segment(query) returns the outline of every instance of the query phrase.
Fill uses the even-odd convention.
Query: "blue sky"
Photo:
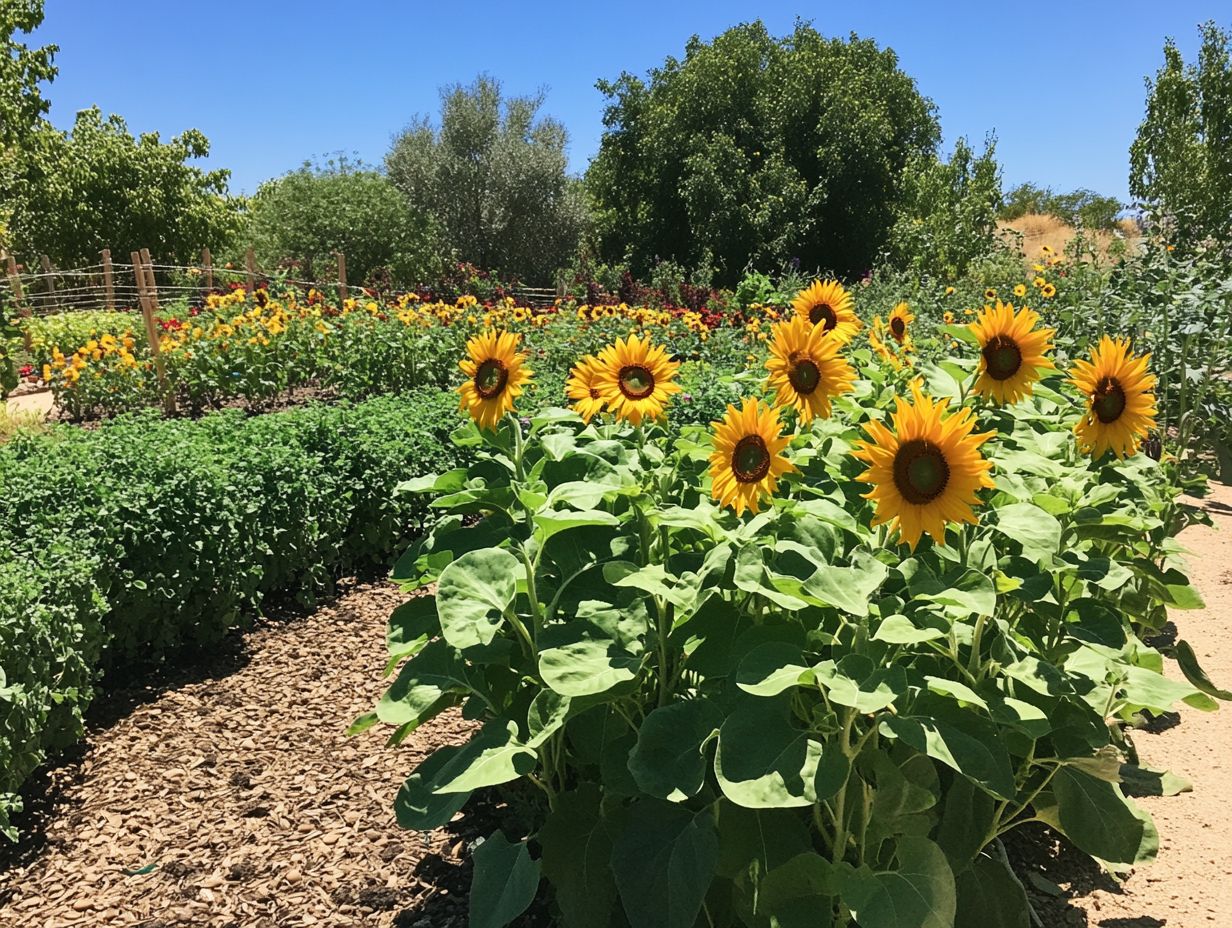
[[[213,143],[209,164],[232,169],[232,190],[251,193],[262,180],[294,168],[307,158],[341,150],[379,164],[392,134],[418,113],[437,113],[438,87],[491,72],[511,94],[546,90],[545,110],[569,127],[571,169],[581,172],[598,149],[603,101],[593,82],[626,70],[639,74],[682,50],[690,34],[710,38],[733,24],[761,17],[776,36],[789,32],[796,17],[808,19],[825,35],[861,34],[896,49],[903,67],[938,106],[947,148],[962,134],[977,143],[994,130],[1007,187],[1025,179],[1064,190],[1082,186],[1127,200],[1127,151],[1144,109],[1144,79],[1161,65],[1163,38],[1172,34],[1189,60],[1197,53],[1197,24],[1210,18],[1232,25],[1227,0],[1195,0],[1044,3],[780,2],[708,2],[523,3],[319,2],[315,0],[175,2],[113,9],[94,0],[48,0],[46,20],[34,38],[59,45],[59,77],[50,89],[53,123],[69,127],[77,110],[93,104],[124,116],[133,132],[156,131],[168,137],[188,127],[200,128]]]

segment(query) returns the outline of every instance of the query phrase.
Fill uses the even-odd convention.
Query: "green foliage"
[[[561,122],[538,115],[543,96],[503,98],[499,81],[482,75],[469,86],[455,85],[442,90],[440,124],[435,127],[425,115],[414,120],[395,140],[385,160],[389,178],[406,196],[410,204],[440,224],[444,242],[462,261],[541,283],[550,283],[555,271],[569,262],[588,219],[579,183],[567,175],[567,133]]]
[[[14,169],[0,178],[0,197],[9,205],[11,250],[24,255],[48,254],[61,266],[96,265],[102,248],[110,248],[118,257],[147,246],[161,263],[192,264],[199,260],[201,247],[219,248],[236,232],[238,217],[237,203],[227,196],[227,170],[206,171],[187,162],[209,155],[209,140],[192,128],[163,144],[156,132],[133,137],[120,116],[104,117],[96,106],[79,112],[72,131],[65,133],[44,125],[15,156]]]
[[[898,380],[862,363],[864,378],[829,418],[798,432],[789,455],[799,470],[760,514],[742,519],[716,506],[706,491],[709,444],[698,430],[581,422],[557,409],[504,420],[496,433],[460,425],[453,440],[467,451],[468,466],[407,482],[402,491],[431,495],[437,522],[395,565],[394,580],[419,594],[390,618],[389,669],[399,672],[376,714],[405,733],[453,705],[483,724],[468,745],[443,747],[413,771],[398,798],[399,823],[425,829],[449,820],[475,790],[527,780],[540,791],[523,832],[496,836],[472,888],[472,920],[494,928],[517,921],[543,874],[568,928],[798,925],[903,928],[1027,924],[1026,896],[1006,865],[999,838],[1021,824],[1043,820],[1081,849],[1121,870],[1153,859],[1159,838],[1148,817],[1120,788],[1121,779],[1163,783],[1164,774],[1136,769],[1127,725],[1137,713],[1214,708],[1221,691],[1176,647],[1187,684],[1163,676],[1165,652],[1145,643],[1173,609],[1200,603],[1175,561],[1173,535],[1186,518],[1168,470],[1145,456],[1094,461],[1078,455],[1069,428],[1077,409],[1055,373],[1015,408],[974,405],[997,476],[974,524],[908,551],[875,527],[850,451],[865,421],[891,405]],[[964,403],[971,363],[918,369],[933,391]]]
[[[1004,203],[998,214],[1000,219],[1013,220],[1027,214],[1046,214],[1055,216],[1068,224],[1090,230],[1100,229],[1109,230],[1115,228],[1117,217],[1124,207],[1116,198],[1101,195],[1084,187],[1067,193],[1057,193],[1049,188],[1043,188],[1029,182],[1023,182],[1005,194]]]
[[[299,170],[263,184],[249,202],[247,231],[261,267],[295,266],[296,275],[308,280],[327,280],[336,277],[336,252],[346,254],[348,279],[353,283],[383,281],[402,288],[415,288],[437,275],[436,238],[431,222],[409,208],[401,193],[383,174],[340,158],[318,165],[305,164]]]
[[[43,0],[6,0],[0,11],[0,151],[23,144],[29,133],[42,123],[50,104],[42,97],[40,85],[54,80],[57,70],[52,63],[58,47],[51,44],[34,50],[17,40],[17,33],[30,34],[43,22]]]
[[[904,170],[913,158],[934,152],[939,132],[933,105],[920,95],[913,80],[899,69],[896,54],[866,39],[827,39],[803,22],[787,38],[773,39],[760,21],[731,28],[708,44],[695,37],[688,42],[683,60],[669,58],[644,79],[627,73],[597,86],[609,98],[600,150],[586,177],[597,208],[597,232],[605,260],[631,257],[635,272],[644,275],[660,256],[688,266],[714,265],[719,283],[733,284],[747,263],[775,267],[791,259],[847,274],[866,271],[886,242]]]
[[[341,575],[384,563],[389,551],[412,536],[425,511],[420,499],[393,496],[398,478],[456,460],[439,427],[455,403],[450,395],[426,393],[337,407],[316,406],[249,419],[234,410],[199,420],[159,420],[149,415],[122,419],[89,431],[61,426],[39,436],[17,435],[0,449],[0,609],[0,828],[12,838],[9,816],[19,804],[15,791],[48,750],[73,743],[100,668],[144,663],[181,647],[209,647],[275,595],[310,604]]]
[[[982,154],[977,157],[964,138],[959,138],[949,161],[943,161],[932,153],[915,155],[903,174],[902,190],[895,221],[889,235],[888,258],[891,266],[910,269],[915,275],[949,278],[963,274],[973,260],[991,253],[996,245],[996,213],[1000,200],[1000,173],[995,158],[995,140],[987,140]]]
[[[1202,42],[1196,65],[1186,65],[1173,39],[1165,41],[1163,66],[1149,83],[1146,113],[1130,150],[1130,192],[1165,221],[1167,234],[1182,243],[1193,244],[1210,237],[1227,244],[1232,226],[1232,60],[1229,56],[1230,33],[1210,21],[1201,27]]]

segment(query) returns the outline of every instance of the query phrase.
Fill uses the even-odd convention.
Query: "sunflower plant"
[[[389,619],[389,691],[355,729],[392,725],[392,743],[451,706],[476,723],[469,742],[440,748],[410,773],[394,804],[400,826],[428,830],[452,820],[478,791],[497,790],[526,814],[476,850],[471,916],[480,925],[508,925],[541,893],[561,924],[575,928],[799,925],[904,928],[1027,923],[1029,904],[1002,841],[1026,823],[1045,823],[1115,873],[1154,858],[1159,834],[1131,793],[1172,789],[1176,778],[1138,765],[1129,726],[1138,716],[1187,706],[1209,711],[1227,694],[1207,680],[1184,641],[1162,649],[1144,640],[1175,609],[1199,607],[1172,537],[1188,517],[1160,464],[1141,454],[1090,456],[1074,431],[1090,402],[1047,368],[1013,404],[998,404],[973,391],[976,365],[921,366],[918,380],[880,366],[864,348],[849,353],[860,369],[849,375],[804,332],[783,328],[765,383],[708,428],[664,429],[677,404],[672,363],[639,339],[616,344],[575,364],[567,392],[576,408],[518,412],[512,377],[491,379],[472,350],[459,393],[471,419],[452,436],[469,465],[403,483],[401,493],[430,495],[436,523],[398,562],[393,577],[411,596]],[[495,340],[489,354],[512,372],[516,346]],[[1176,657],[1188,683],[1163,676],[1164,658]],[[825,382],[827,409],[807,403]]]

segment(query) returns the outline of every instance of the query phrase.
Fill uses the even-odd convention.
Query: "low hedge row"
[[[246,616],[255,615],[270,594],[291,595],[308,606],[342,574],[380,563],[415,531],[425,505],[420,498],[394,498],[393,487],[407,475],[450,468],[458,452],[446,436],[457,421],[454,395],[435,392],[375,399],[355,406],[312,406],[250,419],[232,410],[197,420],[163,420],[152,414],[120,418],[91,431],[65,426],[40,435],[20,436],[0,447],[0,762],[0,831],[15,838],[9,815],[20,806],[17,789],[48,751],[70,745],[81,733],[82,715],[102,670],[156,659],[173,649],[209,647]]]

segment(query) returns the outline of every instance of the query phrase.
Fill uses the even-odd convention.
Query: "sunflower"
[[[780,475],[797,469],[781,453],[791,439],[783,436],[778,410],[755,399],[744,399],[741,410],[729,404],[723,419],[712,423],[713,452],[710,456],[711,494],[722,506],[731,506],[740,517],[746,509],[758,513],[762,496],[774,494]]]
[[[1052,298],[1056,293],[1056,287],[1051,283],[1044,283],[1040,289],[1041,295],[1045,298]]]
[[[1013,305],[997,302],[994,307],[986,307],[968,327],[979,341],[981,356],[973,392],[990,397],[1000,404],[1015,403],[1032,392],[1032,384],[1039,379],[1038,368],[1052,368],[1054,364],[1044,356],[1052,347],[1050,340],[1055,332],[1050,328],[1037,328],[1040,316],[1026,305],[1016,312]]]
[[[670,396],[680,391],[680,387],[672,381],[681,365],[669,359],[663,346],[652,346],[649,336],[643,339],[631,334],[628,339],[617,338],[615,343],[602,349],[598,356],[599,375],[596,384],[602,400],[610,412],[639,426],[643,418],[659,418],[663,413]]]
[[[943,322],[948,325],[955,323],[955,319],[954,315],[952,311],[946,310],[943,314]]]
[[[872,525],[889,524],[913,551],[924,531],[937,542],[944,543],[947,522],[976,523],[971,506],[979,503],[977,490],[994,485],[988,473],[991,466],[979,449],[995,432],[973,434],[975,421],[971,410],[964,408],[945,416],[949,400],[934,401],[922,394],[918,380],[912,384],[912,403],[898,396],[892,418],[893,430],[875,419],[864,426],[871,440],[861,440],[853,455],[870,466],[856,479],[874,486],[865,498],[874,500],[876,509]]]
[[[891,335],[899,345],[903,345],[909,341],[908,328],[915,318],[906,302],[899,302],[892,310],[887,319],[887,325]]]
[[[598,359],[591,355],[587,355],[572,369],[566,384],[566,393],[569,399],[573,401],[573,407],[582,417],[588,424],[594,416],[603,411],[604,405],[599,388],[599,382],[602,375],[602,367]]]
[[[1074,429],[1083,452],[1091,452],[1096,459],[1111,449],[1119,458],[1135,453],[1140,440],[1154,427],[1156,408],[1153,392],[1157,377],[1147,372],[1150,355],[1135,357],[1130,351],[1129,340],[1114,340],[1105,335],[1092,354],[1091,361],[1077,360],[1071,373],[1071,381],[1086,397],[1087,409]]]
[[[532,373],[531,369],[522,367],[527,355],[516,351],[521,335],[507,332],[486,331],[469,339],[466,346],[469,357],[459,363],[467,378],[458,389],[461,397],[460,408],[468,412],[481,428],[494,431],[498,422],[505,412],[512,410],[515,398],[521,394]]]
[[[995,288],[989,287],[984,291],[984,295],[985,299],[991,301],[996,299],[997,293]]]
[[[774,324],[766,367],[769,372],[768,385],[776,390],[775,402],[779,406],[793,406],[806,424],[815,417],[826,418],[830,415],[830,398],[851,391],[856,375],[851,366],[839,353],[840,346],[837,339],[827,337],[819,326],[812,325],[800,314],[786,321]]]
[[[796,313],[806,318],[815,326],[820,326],[825,334],[832,334],[842,343],[848,342],[863,325],[854,313],[852,296],[837,281],[829,280],[825,282],[816,281],[809,287],[799,292],[792,302]]]
[[[891,365],[894,370],[901,370],[903,365],[896,353],[889,348],[884,339],[886,328],[880,316],[874,316],[868,334],[870,346],[879,358]]]
[[[1020,283],[1013,288],[1013,295],[1020,298],[1026,295],[1027,291],[1026,285]]]

